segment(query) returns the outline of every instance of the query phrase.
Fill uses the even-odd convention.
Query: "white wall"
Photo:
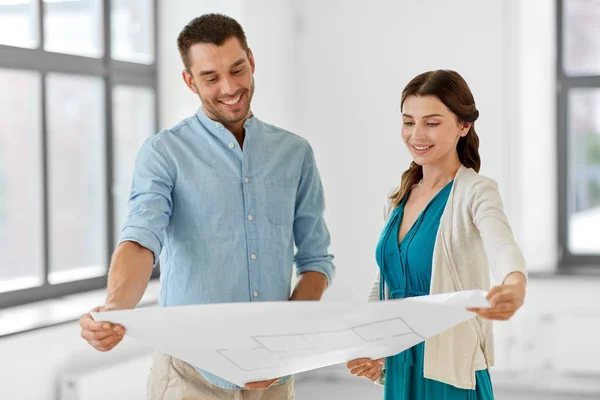
[[[364,295],[375,271],[374,251],[383,224],[381,211],[385,196],[409,164],[410,158],[401,141],[399,104],[402,88],[412,77],[427,70],[444,68],[457,70],[464,76],[473,91],[481,116],[475,126],[481,138],[482,172],[498,180],[503,197],[509,200],[511,188],[509,171],[504,167],[509,160],[516,161],[510,150],[510,124],[505,115],[507,100],[505,69],[509,61],[505,52],[506,18],[503,1],[464,0],[449,2],[430,0],[409,3],[384,1],[350,2],[341,0],[325,2],[306,0],[302,11],[305,22],[299,42],[299,70],[302,122],[301,133],[313,143],[324,182],[328,204],[327,215],[338,267],[338,278],[327,298],[341,300],[356,294]],[[509,217],[515,218],[516,205],[506,200]]]

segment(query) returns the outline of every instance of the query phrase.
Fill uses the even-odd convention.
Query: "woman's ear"
[[[461,125],[460,131],[460,135],[461,137],[465,137],[468,133],[472,125],[472,123],[470,122],[462,122]]]

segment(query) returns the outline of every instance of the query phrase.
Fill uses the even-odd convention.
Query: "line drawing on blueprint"
[[[359,347],[371,343],[408,336],[415,336],[422,340],[426,339],[400,317],[390,318],[339,330],[319,331],[297,334],[291,334],[252,336],[251,338],[258,346],[247,349],[218,349],[217,353],[237,368],[243,371],[248,372],[269,368],[281,367],[289,364],[288,360],[292,360],[318,354],[318,350],[322,349],[328,352],[350,347]]]

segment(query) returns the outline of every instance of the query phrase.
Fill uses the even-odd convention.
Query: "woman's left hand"
[[[522,277],[510,275],[505,281],[503,285],[493,287],[488,293],[487,298],[492,308],[469,308],[466,310],[474,312],[479,316],[486,319],[497,320],[507,320],[511,318],[519,308],[523,305],[525,297],[525,277],[520,273],[516,273]],[[516,278],[514,279],[507,279],[509,278]]]

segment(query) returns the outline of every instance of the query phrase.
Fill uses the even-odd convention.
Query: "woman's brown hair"
[[[408,96],[435,96],[451,111],[456,115],[459,121],[472,123],[467,135],[460,138],[457,144],[457,152],[461,164],[478,172],[480,171],[479,139],[476,133],[474,123],[479,115],[472,93],[466,82],[457,72],[449,70],[437,70],[423,73],[415,77],[407,84],[402,93],[401,104],[401,109]],[[403,173],[399,189],[390,195],[393,206],[397,207],[403,199],[410,191],[412,187],[419,183],[423,176],[422,166],[412,161],[408,169]]]

